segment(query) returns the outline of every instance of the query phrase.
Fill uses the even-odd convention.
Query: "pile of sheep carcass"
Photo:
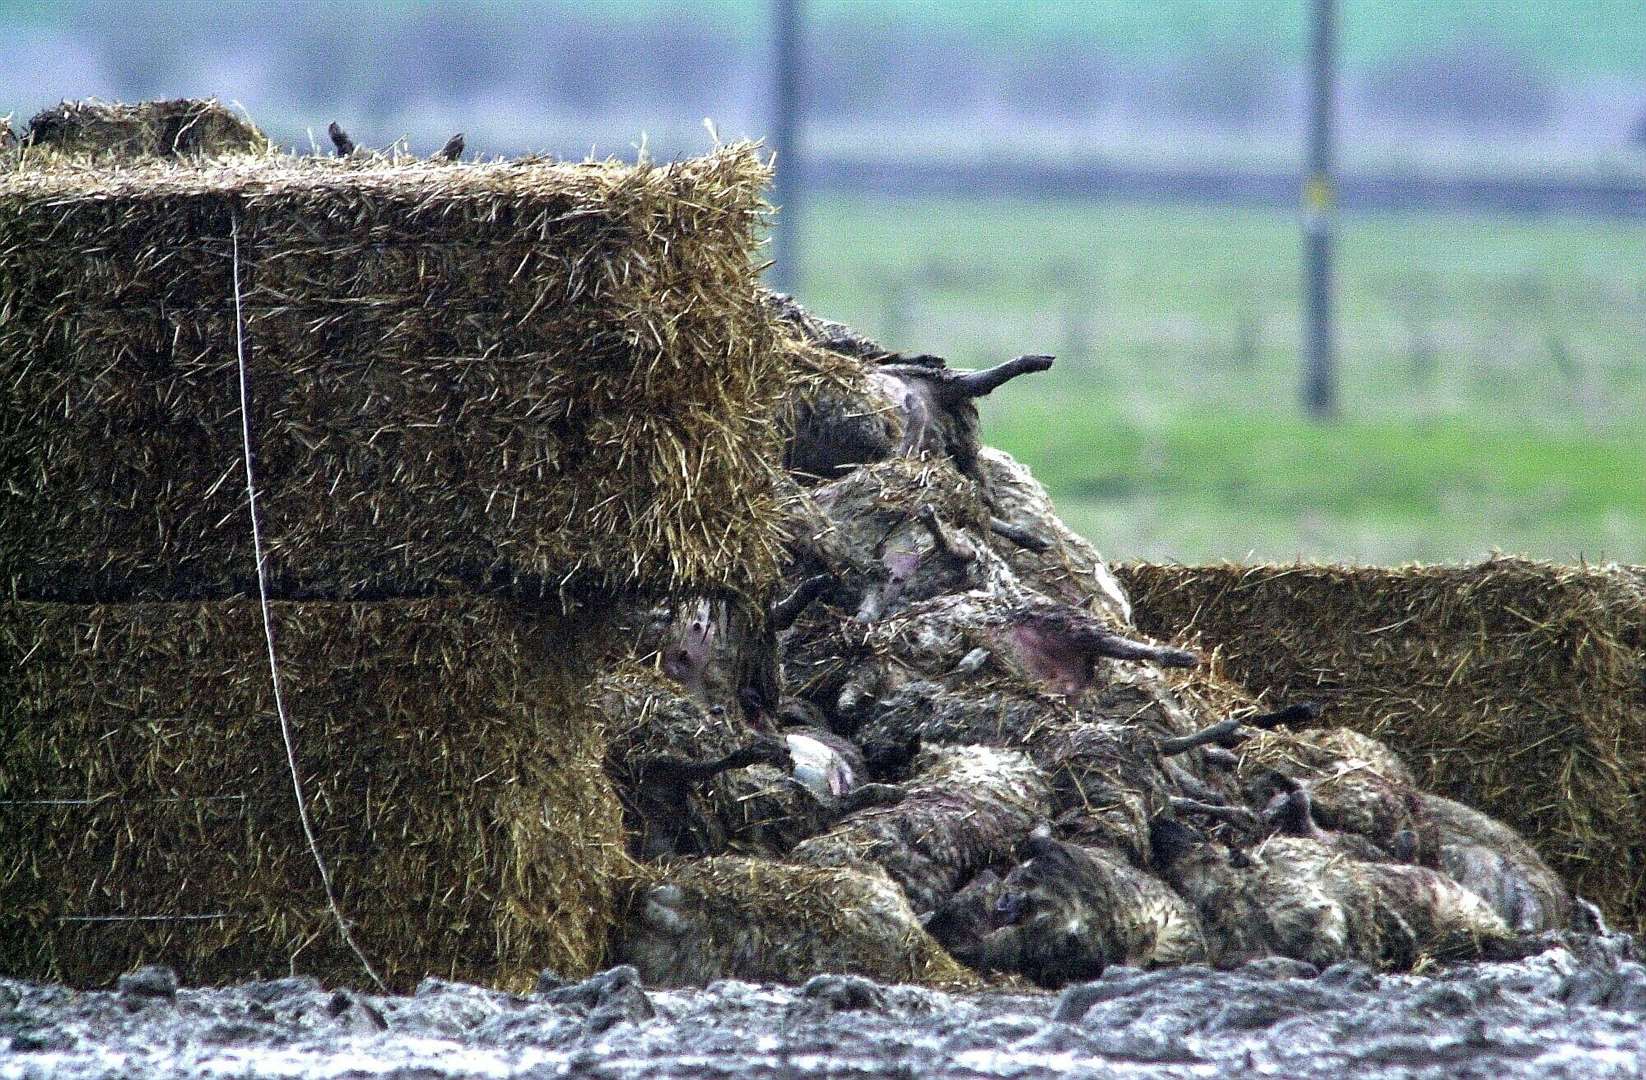
[[[722,976],[790,980],[841,967],[881,977],[940,978],[950,958],[984,975],[1019,975],[1045,987],[1093,977],[1107,965],[1235,964],[1278,955],[1322,966],[1349,959],[1388,969],[1480,955],[1524,936],[1568,928],[1577,904],[1536,853],[1503,824],[1420,788],[1389,746],[1339,727],[1307,702],[1256,703],[1199,672],[1195,653],[1138,639],[1126,596],[1095,550],[1058,520],[1043,488],[1012,457],[981,445],[976,401],[1016,376],[1050,367],[1050,357],[1022,357],[987,372],[958,372],[934,357],[897,355],[775,296],[774,309],[805,347],[824,350],[842,374],[792,404],[784,469],[793,485],[787,579],[761,618],[708,600],[628,613],[634,652],[612,664],[597,696],[610,736],[609,767],[624,800],[632,852],[646,876],[617,937],[617,955],[657,983],[695,983]]]

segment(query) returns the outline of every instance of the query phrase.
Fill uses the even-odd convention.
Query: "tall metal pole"
[[[1302,392],[1304,409],[1311,419],[1328,420],[1338,413],[1332,309],[1331,245],[1334,213],[1333,137],[1333,87],[1335,71],[1336,0],[1310,0],[1311,18],[1310,51],[1311,88],[1307,172],[1302,191],[1304,240],[1305,308],[1304,326],[1305,368]]]
[[[775,290],[793,293],[798,286],[799,232],[799,158],[797,153],[802,67],[800,39],[802,14],[800,0],[773,0],[772,9],[773,18],[771,146],[777,160],[772,200],[778,207],[772,241],[772,254],[775,262],[769,273],[769,282]]]

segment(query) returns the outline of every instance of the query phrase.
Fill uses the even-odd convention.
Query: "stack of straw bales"
[[[618,803],[601,770],[604,738],[583,701],[612,596],[755,594],[774,576],[779,545],[770,465],[781,456],[769,418],[788,368],[760,306],[751,256],[768,169],[746,145],[667,165],[301,160],[267,154],[130,159],[153,110],[135,107],[95,159],[28,147],[0,188],[0,582],[0,972],[104,982],[132,963],[163,961],[202,982],[291,969],[359,985],[365,974],[340,939],[298,822],[265,659],[241,452],[233,265],[238,243],[253,432],[278,651],[320,847],[362,948],[397,988],[431,972],[516,987],[543,966],[573,975],[597,966],[625,868]]]
[[[1347,726],[1385,740],[1415,768],[1420,785],[1491,813],[1520,831],[1571,884],[1629,930],[1646,931],[1646,630],[1646,575],[1636,568],[1562,566],[1498,557],[1474,566],[1416,566],[1394,569],[1318,565],[1196,566],[1134,564],[1117,569],[1132,594],[1141,630],[1217,648],[1222,667],[1244,685],[1281,703],[1312,698],[1326,706],[1322,723]]]

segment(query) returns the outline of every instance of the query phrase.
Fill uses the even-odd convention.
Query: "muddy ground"
[[[1609,936],[1572,940],[1517,961],[1473,964],[1423,975],[1380,976],[1355,963],[1318,970],[1296,961],[1269,959],[1223,973],[1195,966],[1146,972],[1118,967],[1060,994],[991,992],[957,995],[824,975],[799,988],[720,982],[701,990],[645,990],[624,967],[569,985],[547,977],[535,994],[515,996],[430,978],[409,997],[334,992],[305,977],[251,982],[227,989],[179,989],[165,968],[125,977],[119,990],[91,993],[0,978],[0,1079],[108,1077],[601,1077],[1038,1077],[1042,1076],[1219,1077],[1638,1077],[1646,1074],[1646,974],[1632,938]]]

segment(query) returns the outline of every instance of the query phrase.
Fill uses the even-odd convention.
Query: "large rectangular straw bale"
[[[0,175],[0,582],[19,598],[94,601],[235,597],[253,591],[254,569],[242,476],[232,237],[236,232],[262,514],[275,593],[285,598],[431,595],[454,587],[500,587],[531,594],[611,588],[712,593],[754,591],[774,574],[778,541],[769,463],[781,457],[770,418],[789,371],[757,296],[753,251],[769,169],[747,145],[665,165],[520,161],[467,164],[270,157],[88,168],[59,160]]]
[[[170,963],[191,981],[219,981],[296,971],[347,984],[367,985],[367,975],[341,939],[299,824],[255,601],[90,606],[21,602],[0,605],[0,974],[98,984],[142,962]],[[427,973],[522,989],[541,968],[585,974],[600,963],[624,861],[620,806],[602,771],[603,736],[583,703],[578,646],[600,632],[576,617],[537,613],[509,601],[467,598],[360,603],[275,603],[276,644],[309,807],[340,905],[366,955],[393,986],[406,990]]]
[[[1646,579],[1631,568],[1556,565],[1499,557],[1477,565],[1386,568],[1312,565],[1196,566],[1134,564],[1117,568],[1133,599],[1138,625],[1147,633],[1215,646],[1227,672],[1277,703],[1312,699],[1324,704],[1323,724],[1344,725],[1385,740],[1414,767],[1422,784],[1492,814],[1522,832],[1570,883],[1624,927],[1646,932]]]

